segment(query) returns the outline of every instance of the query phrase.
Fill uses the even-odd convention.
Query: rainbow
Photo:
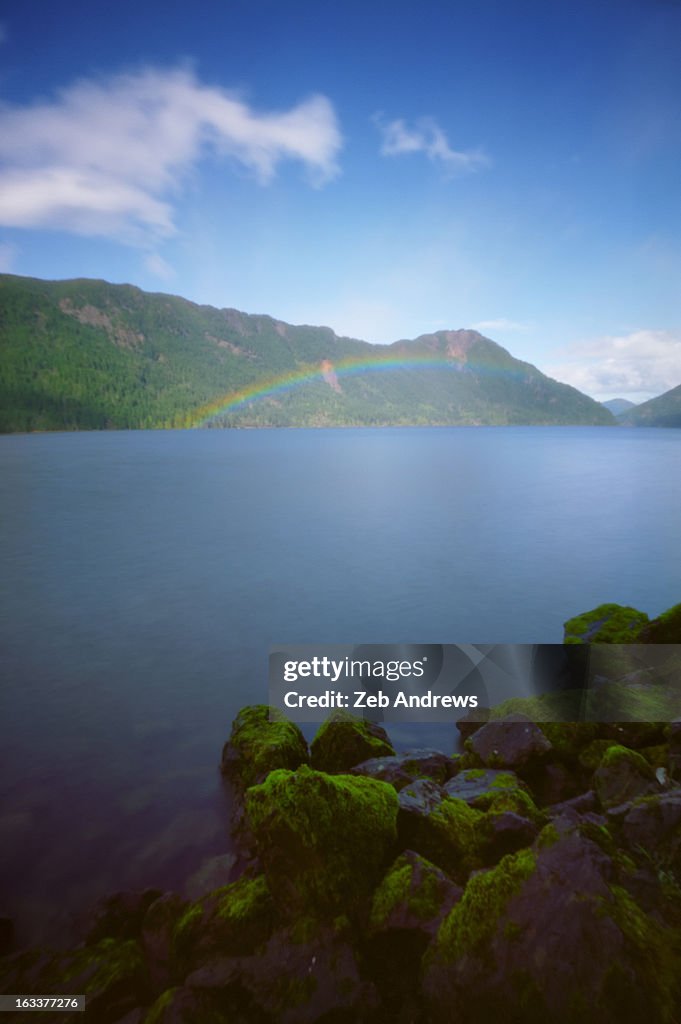
[[[212,420],[259,400],[285,394],[314,381],[324,381],[335,391],[341,391],[338,379],[378,372],[382,373],[407,369],[436,369],[460,372],[466,366],[475,366],[470,361],[462,362],[456,359],[426,354],[420,356],[411,354],[399,357],[386,357],[380,356],[347,358],[336,362],[325,360],[313,366],[309,365],[299,370],[263,380],[236,391],[228,393],[196,409],[184,424],[197,428],[207,426]],[[519,371],[506,369],[502,371],[505,375],[519,375]],[[485,369],[490,373],[490,368],[474,367],[479,371]]]

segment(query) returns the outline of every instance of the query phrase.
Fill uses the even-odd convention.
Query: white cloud
[[[547,368],[544,372],[595,397],[655,396],[681,384],[681,330],[648,330],[635,331],[619,336],[606,336],[575,344],[564,350],[565,361]]]
[[[487,330],[492,331],[523,331],[529,329],[529,325],[525,323],[513,321],[505,318],[499,318],[480,321],[471,325],[473,330],[483,331]]]
[[[418,152],[424,152],[430,160],[437,163],[451,173],[459,171],[474,171],[489,165],[489,159],[480,149],[460,151],[451,149],[445,133],[433,118],[425,117],[418,120],[413,126],[409,126],[402,118],[385,123],[379,113],[373,119],[382,135],[383,140],[381,150],[383,156],[394,156]]]
[[[6,273],[11,272],[17,252],[15,246],[9,243],[0,243],[0,273]]]
[[[332,104],[322,95],[313,96],[287,111],[261,113],[220,87],[203,85],[190,70],[148,70],[99,81],[82,80],[60,92],[55,100],[24,107],[0,107],[0,224],[15,227],[59,228],[86,235],[102,235],[142,245],[148,236],[160,238],[175,232],[173,202],[188,175],[208,151],[232,159],[249,170],[262,185],[271,181],[281,161],[295,159],[304,165],[311,183],[319,187],[339,173],[336,160],[342,141]]]

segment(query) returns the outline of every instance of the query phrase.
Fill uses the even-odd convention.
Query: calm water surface
[[[227,802],[216,766],[234,714],[242,704],[267,701],[267,649],[281,643],[561,642],[563,620],[606,600],[629,603],[655,614],[681,600],[681,431],[592,428],[447,428],[433,429],[141,432],[0,436],[0,718],[4,734],[0,754],[0,912],[16,916],[20,938],[66,938],[74,915],[105,891],[151,884],[179,889],[206,859],[227,851]],[[400,747],[426,742],[452,749],[454,730],[443,726],[438,732],[390,731]]]

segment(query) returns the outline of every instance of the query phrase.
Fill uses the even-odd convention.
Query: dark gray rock
[[[435,750],[427,749],[420,749],[393,756],[372,758],[357,765],[351,769],[351,774],[362,775],[390,783],[398,790],[421,778],[427,778],[441,785],[454,775],[457,765],[456,759],[447,756]]]
[[[488,722],[466,742],[472,751],[482,762],[485,766],[493,768],[517,768],[541,761],[552,750],[552,745],[538,726],[522,714],[513,714],[497,721]]]
[[[513,771],[496,769],[465,769],[444,784],[444,790],[447,795],[460,799],[473,806],[483,810],[487,808],[494,798],[502,789],[517,788],[526,789],[525,785]]]
[[[162,894],[161,890],[147,889],[142,891],[121,891],[105,897],[96,904],[91,915],[91,922],[87,932],[86,941],[93,944],[103,938],[132,939],[139,935],[144,917],[148,909]]]

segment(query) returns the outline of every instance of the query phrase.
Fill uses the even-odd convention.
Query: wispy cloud
[[[144,259],[144,264],[147,270],[160,279],[165,281],[169,281],[175,278],[176,274],[174,270],[167,261],[156,252],[148,252]]]
[[[342,140],[334,109],[328,99],[318,94],[283,112],[260,112],[219,87],[202,84],[190,70],[148,70],[97,81],[82,80],[61,91],[53,102],[0,108],[0,224],[22,228],[58,228],[81,234],[106,236],[138,244],[175,233],[174,207],[184,182],[203,156],[210,152],[244,166],[263,186],[272,180],[281,161],[294,160],[303,163],[310,183],[319,187],[338,174],[337,158]]]
[[[638,395],[658,395],[681,383],[681,331],[655,330],[635,330],[625,335],[602,337],[572,345],[563,351],[565,361],[546,368],[546,373],[595,397]]]
[[[446,134],[432,117],[421,118],[411,125],[401,118],[385,123],[381,114],[376,114],[373,119],[382,136],[381,154],[385,156],[395,156],[420,152],[425,154],[430,160],[444,168],[449,173],[455,173],[459,171],[474,171],[490,165],[490,160],[481,149],[456,151],[450,147]]]
[[[16,247],[9,243],[0,243],[0,272],[5,273],[10,272],[13,268],[16,255]]]
[[[480,321],[471,325],[474,330],[483,331],[487,330],[492,331],[520,331],[529,330],[530,324],[519,322],[504,318],[498,318]]]

